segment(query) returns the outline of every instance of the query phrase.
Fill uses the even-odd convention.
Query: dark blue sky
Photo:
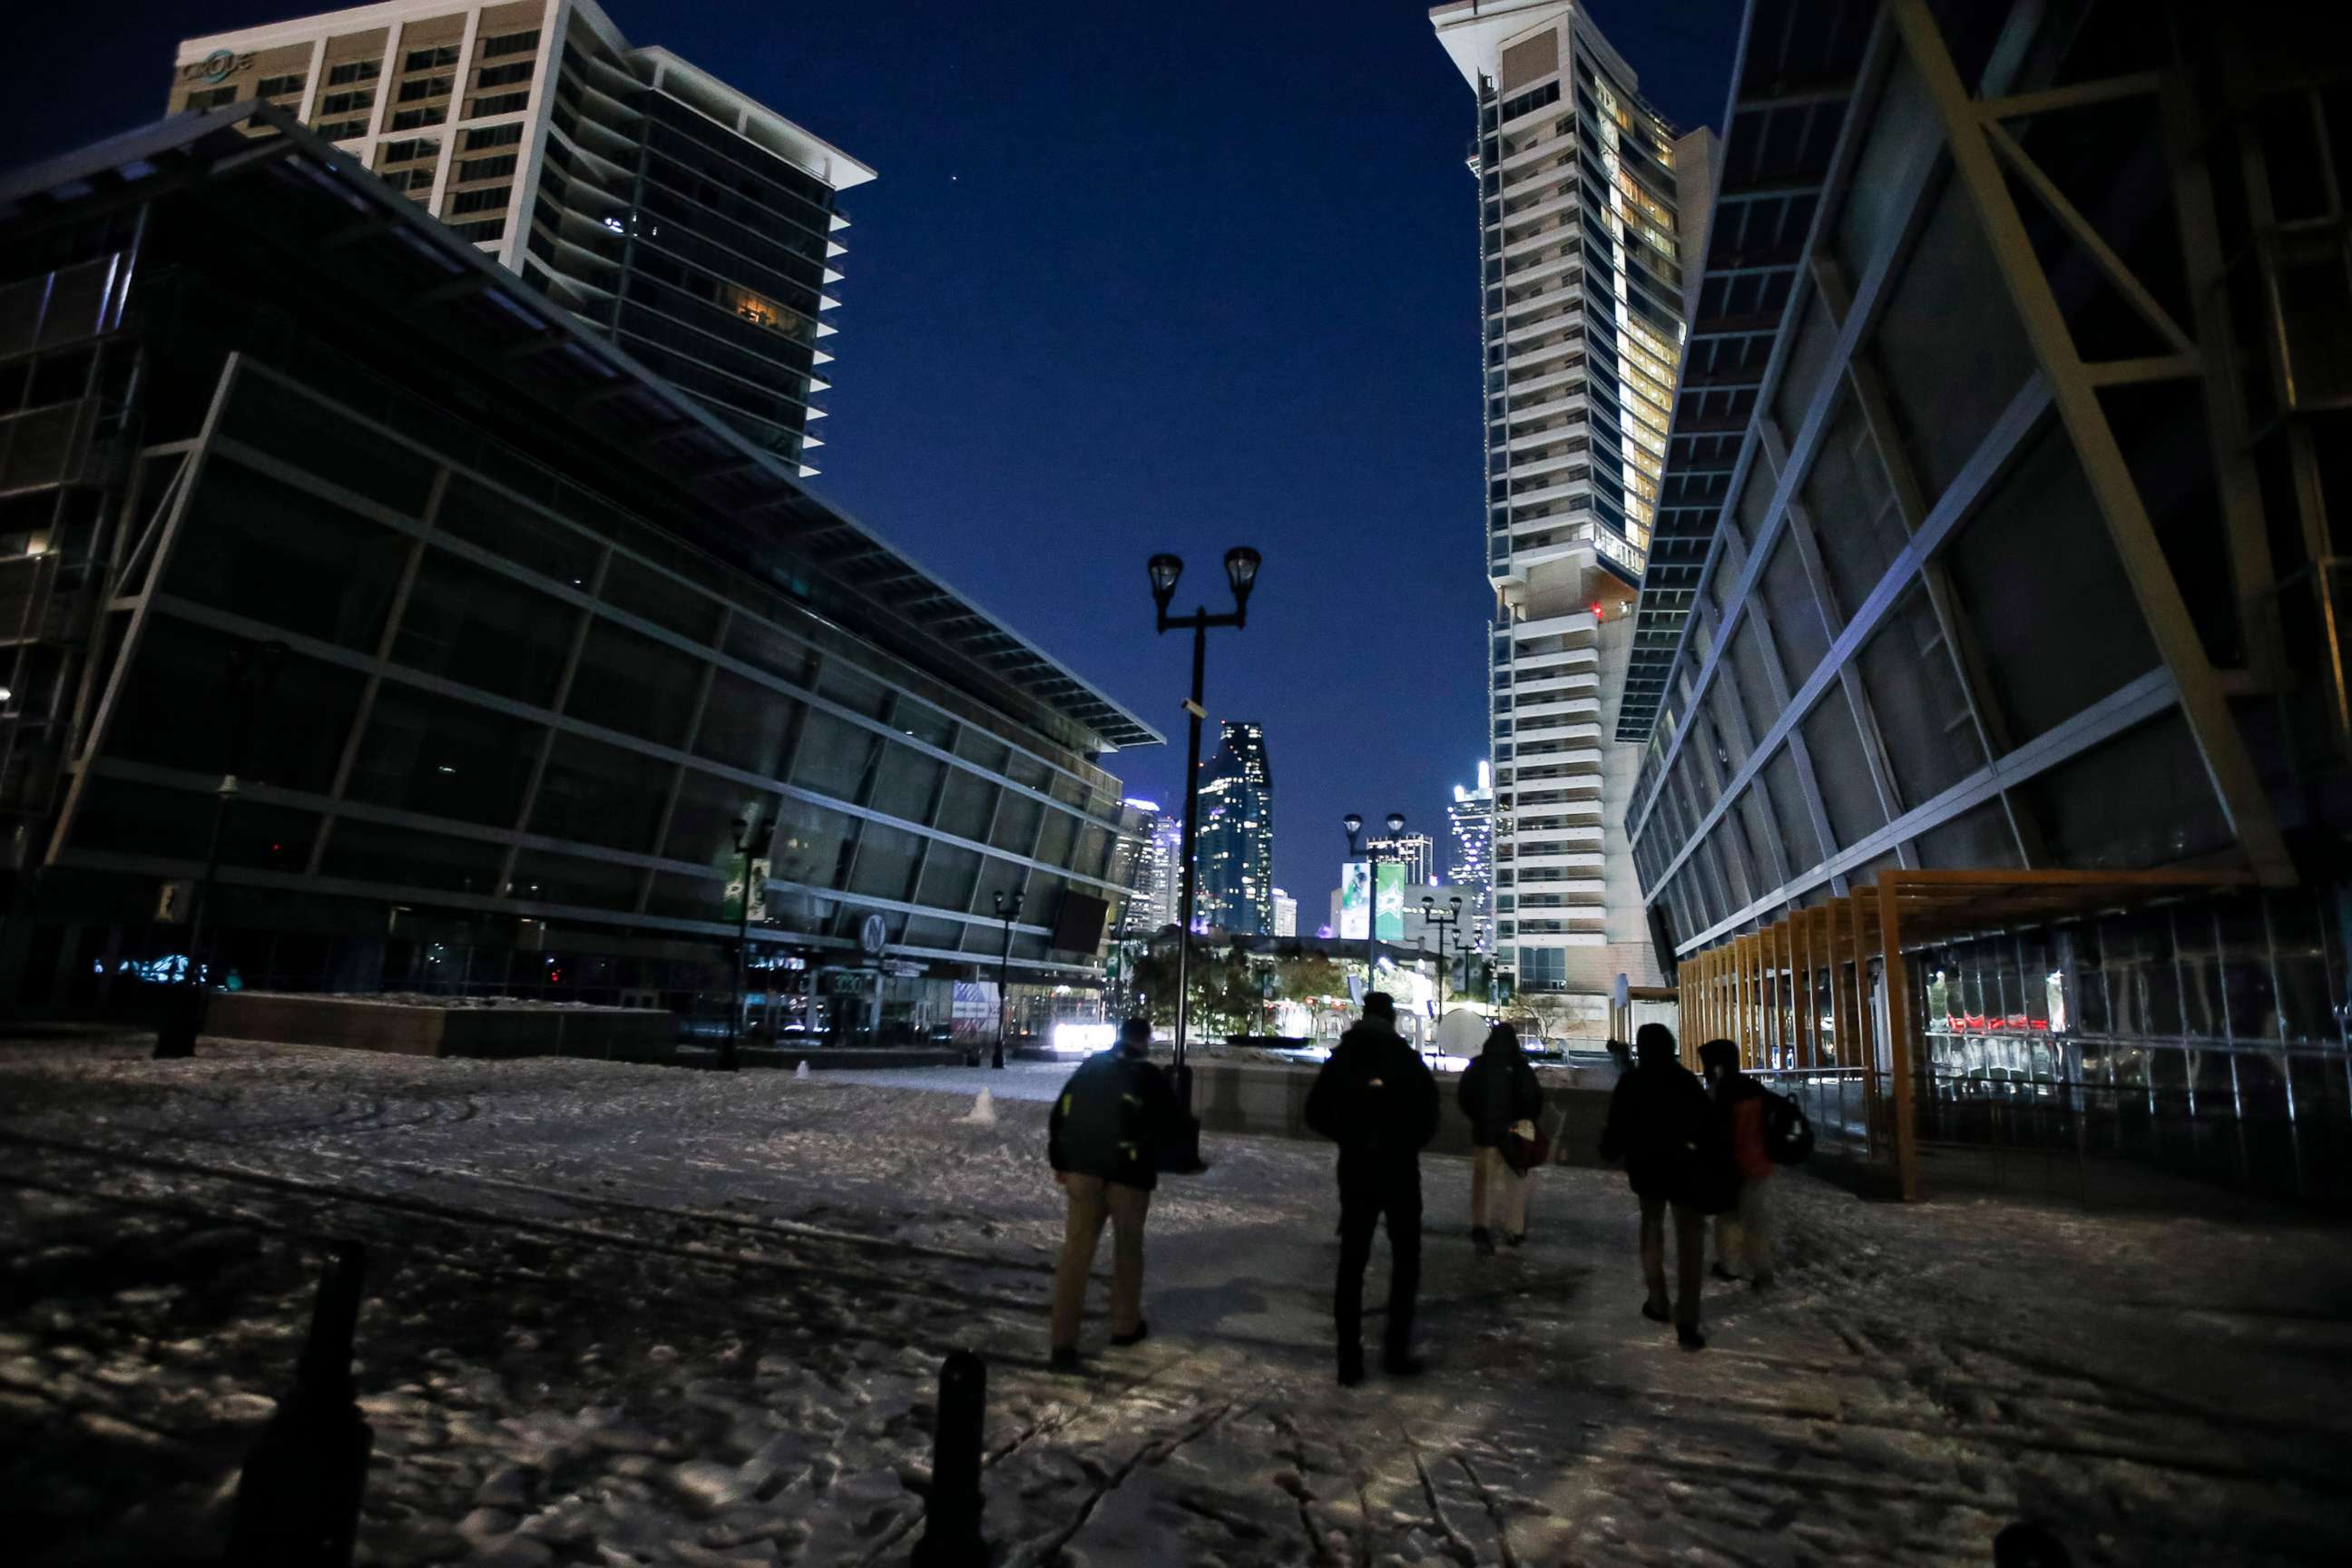
[[[1417,5],[1380,0],[1204,0],[1152,5],[1036,0],[995,8],[920,0],[782,6],[770,0],[605,0],[632,41],[670,47],[878,169],[880,179],[851,193],[820,489],[1146,717],[1172,743],[1108,759],[1135,795],[1181,799],[1185,639],[1153,636],[1143,561],[1164,548],[1190,563],[1178,604],[1225,608],[1222,552],[1247,542],[1266,558],[1248,630],[1212,638],[1208,710],[1265,723],[1276,795],[1276,874],[1313,925],[1337,877],[1342,813],[1398,811],[1441,836],[1447,792],[1485,754],[1480,435],[1471,98]],[[159,112],[175,39],[318,10],[297,0],[184,0],[85,10],[15,6],[0,35],[21,76],[0,110],[0,164],[79,144]],[[1596,0],[1588,9],[1662,110],[1684,125],[1719,122],[1739,13],[1738,0]]]

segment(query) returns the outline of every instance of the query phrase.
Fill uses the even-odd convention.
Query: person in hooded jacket
[[[1440,1105],[1434,1079],[1418,1053],[1397,1034],[1392,998],[1373,991],[1365,997],[1363,1019],[1344,1033],[1310,1089],[1303,1112],[1307,1126],[1339,1145],[1340,1255],[1334,1300],[1340,1385],[1352,1387],[1364,1378],[1361,1331],[1363,1278],[1378,1224],[1385,1217],[1392,1255],[1383,1366],[1392,1375],[1413,1376],[1424,1369],[1411,1349],[1419,1275],[1422,1211],[1419,1153],[1436,1131]]]
[[[1671,1318],[1684,1349],[1705,1349],[1699,1324],[1706,1215],[1725,1205],[1717,1190],[1727,1162],[1721,1153],[1718,1120],[1700,1079],[1680,1064],[1673,1033],[1663,1025],[1650,1022],[1636,1033],[1636,1066],[1620,1079],[1613,1091],[1600,1149],[1603,1161],[1622,1162],[1641,1208],[1641,1253],[1646,1292],[1642,1313],[1657,1322],[1670,1320],[1664,1268],[1664,1224],[1670,1212],[1675,1230],[1678,1288],[1671,1302]]]
[[[1051,1363],[1056,1369],[1072,1370],[1078,1364],[1077,1340],[1087,1281],[1106,1219],[1115,1229],[1110,1313],[1111,1344],[1123,1347],[1140,1342],[1149,1331],[1141,1311],[1145,1220],[1164,1148],[1182,1114],[1172,1089],[1159,1068],[1148,1059],[1150,1024],[1140,1017],[1125,1020],[1117,1047],[1087,1058],[1067,1081],[1048,1119],[1049,1163],[1067,1195],[1065,1243],[1055,1275],[1051,1318]]]
[[[1535,1072],[1527,1060],[1515,1028],[1500,1023],[1491,1030],[1479,1057],[1471,1061],[1457,1083],[1457,1100],[1471,1124],[1474,1152],[1471,1190],[1472,1239],[1481,1255],[1493,1255],[1497,1232],[1505,1244],[1517,1247],[1524,1243],[1531,1172],[1516,1169],[1507,1157],[1515,1125],[1538,1121],[1543,1111],[1543,1094]]]
[[[1769,1181],[1775,1168],[1766,1149],[1767,1089],[1741,1069],[1738,1046],[1721,1037],[1702,1044],[1699,1053],[1703,1073],[1740,1181],[1736,1206],[1716,1215],[1716,1277],[1728,1281],[1746,1277],[1757,1290],[1768,1289],[1773,1280]]]

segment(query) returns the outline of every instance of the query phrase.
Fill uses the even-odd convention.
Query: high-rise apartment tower
[[[1682,138],[1639,98],[1634,72],[1570,0],[1454,0],[1430,12],[1438,38],[1476,95],[1477,132],[1470,160],[1478,190],[1487,476],[1486,561],[1497,602],[1489,648],[1493,762],[1495,942],[1526,989],[1601,992],[1621,971],[1641,984],[1661,982],[1629,853],[1623,816],[1638,756],[1608,744],[1630,650],[1634,593],[1643,571],[1685,327],[1682,251],[1706,203],[1705,188],[1678,175],[1684,163],[1706,164],[1707,132]]]
[[[665,48],[633,47],[592,0],[531,0],[467,5],[462,0],[395,0],[182,42],[168,107],[184,111],[257,98],[309,125],[755,442],[814,472],[815,395],[825,389],[843,228],[835,194],[876,177],[872,169]]]

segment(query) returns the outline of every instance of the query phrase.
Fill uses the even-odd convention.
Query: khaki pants
[[[1664,1311],[1671,1305],[1673,1321],[1679,1326],[1696,1329],[1699,1323],[1706,1217],[1696,1205],[1654,1197],[1642,1197],[1641,1204],[1641,1255],[1649,1304]],[[1669,1302],[1664,1267],[1664,1236],[1666,1211],[1672,1207],[1677,1268],[1677,1295]]]
[[[1474,1228],[1500,1232],[1507,1237],[1523,1235],[1532,1174],[1514,1172],[1499,1148],[1481,1147],[1475,1149],[1471,1189],[1471,1205]]]
[[[1736,1209],[1716,1217],[1716,1254],[1718,1266],[1753,1279],[1769,1279],[1773,1272],[1769,1177],[1743,1180]]]
[[[1083,1310],[1086,1286],[1106,1218],[1114,1227],[1113,1280],[1110,1296],[1110,1325],[1113,1335],[1133,1334],[1142,1324],[1140,1297],[1144,1262],[1144,1226],[1150,1194],[1147,1190],[1109,1183],[1099,1177],[1071,1173],[1065,1178],[1067,1204],[1065,1244],[1056,1271],[1052,1310],[1051,1344],[1055,1349],[1076,1349]]]

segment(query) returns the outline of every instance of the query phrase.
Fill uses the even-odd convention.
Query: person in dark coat
[[[1622,1077],[1613,1091],[1600,1150],[1602,1160],[1622,1163],[1641,1206],[1641,1254],[1647,1294],[1642,1312],[1655,1321],[1669,1321],[1664,1264],[1664,1219],[1672,1212],[1679,1288],[1670,1306],[1679,1342],[1686,1350],[1704,1349],[1706,1342],[1699,1330],[1706,1215],[1724,1206],[1717,1188],[1727,1167],[1717,1115],[1698,1078],[1681,1066],[1671,1030],[1651,1022],[1636,1033],[1636,1067]]]
[[[1383,1367],[1393,1375],[1415,1375],[1423,1368],[1410,1348],[1419,1276],[1422,1201],[1418,1156],[1437,1130],[1439,1101],[1435,1080],[1422,1058],[1396,1032],[1393,1001],[1385,992],[1367,994],[1361,1021],[1346,1031],[1312,1086],[1303,1111],[1307,1127],[1338,1143],[1341,1247],[1334,1300],[1340,1384],[1352,1387],[1364,1378],[1361,1329],[1363,1279],[1377,1225],[1385,1216],[1391,1252],[1391,1271]]]
[[[1542,1089],[1511,1025],[1499,1023],[1491,1031],[1479,1056],[1471,1062],[1457,1083],[1457,1100],[1471,1124],[1474,1151],[1471,1194],[1472,1240],[1482,1255],[1493,1255],[1496,1232],[1508,1247],[1524,1243],[1531,1171],[1517,1170],[1507,1158],[1513,1128],[1523,1122],[1532,1127],[1543,1111]]]
[[[1182,1114],[1165,1075],[1148,1059],[1150,1023],[1132,1017],[1121,1026],[1119,1045],[1087,1058],[1067,1081],[1048,1119],[1049,1162],[1067,1197],[1065,1243],[1056,1271],[1051,1318],[1051,1360],[1055,1368],[1075,1369],[1086,1284],[1107,1218],[1115,1230],[1110,1327],[1113,1346],[1133,1345],[1148,1334],[1140,1303],[1144,1258],[1143,1227],[1161,1155]]]

